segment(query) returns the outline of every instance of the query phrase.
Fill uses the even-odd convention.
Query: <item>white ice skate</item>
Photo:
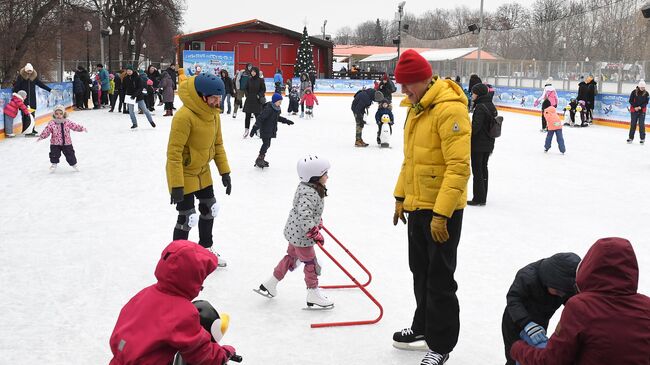
[[[51,164],[50,168],[49,166],[50,173],[55,173],[57,166],[57,165],[58,164],[54,163],[52,164]]]
[[[79,172],[80,171],[78,167],[78,164],[74,164],[76,165],[70,166],[77,172]]]
[[[209,251],[218,257],[218,267],[226,267],[227,265],[227,261],[220,256],[216,251],[214,248],[214,246],[212,246],[208,248]]]
[[[307,296],[306,300],[307,304],[307,309],[311,310],[314,309],[332,309],[334,306],[334,302],[322,294],[321,289],[317,287],[318,288],[307,288]]]
[[[272,298],[276,296],[277,294],[277,285],[279,281],[273,275],[268,279],[264,282],[265,283],[260,284],[259,289],[253,289],[253,291],[259,294],[268,298]]]
[[[247,127],[244,132],[243,137],[244,139],[248,137],[249,135],[249,130]]]

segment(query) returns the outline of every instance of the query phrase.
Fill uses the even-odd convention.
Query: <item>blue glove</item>
[[[546,332],[544,328],[538,324],[534,322],[529,322],[524,328],[524,329],[520,335],[520,337],[530,345],[532,346],[536,346],[541,343],[548,341],[546,334]],[[521,334],[525,334],[528,339],[524,338],[525,337]]]
[[[522,330],[520,333],[520,338],[528,344],[537,348],[541,349],[546,348],[547,344],[547,341],[542,342],[536,345],[534,345],[532,340],[531,339],[525,331],[526,330]],[[518,362],[516,362],[516,365],[522,365]]]

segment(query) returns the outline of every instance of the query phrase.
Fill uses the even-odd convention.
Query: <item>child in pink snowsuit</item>
[[[54,109],[53,119],[49,122],[40,135],[37,141],[44,139],[51,135],[50,144],[50,151],[49,155],[51,164],[50,170],[54,172],[60,159],[61,153],[65,156],[66,160],[74,169],[78,171],[75,153],[71,140],[70,131],[72,130],[80,132],[82,131],[87,132],[86,128],[75,123],[67,119],[67,114],[63,105],[57,105]]]
[[[317,261],[314,248],[315,243],[324,244],[324,239],[320,231],[322,227],[322,214],[324,207],[324,198],[327,194],[326,183],[328,178],[327,174],[330,167],[329,161],[314,155],[310,155],[299,160],[297,166],[299,176],[301,181],[294,196],[293,205],[284,229],[284,235],[289,243],[287,253],[275,268],[272,276],[255,291],[264,296],[271,298],[277,296],[277,283],[284,278],[288,271],[292,271],[298,267],[300,262],[304,263],[304,272],[307,289],[307,304],[310,308],[315,305],[322,308],[333,308],[333,302],[323,295],[318,286],[318,277],[320,273],[320,267]]]

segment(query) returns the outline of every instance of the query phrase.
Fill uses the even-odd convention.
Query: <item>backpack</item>
[[[501,136],[501,131],[502,127],[503,117],[498,115],[495,117],[491,114],[486,106],[482,104],[478,104],[483,106],[486,111],[492,118],[487,127],[487,133],[489,137],[493,138],[497,138]]]

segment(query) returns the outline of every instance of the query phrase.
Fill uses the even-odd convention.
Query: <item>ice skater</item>
[[[283,99],[280,93],[275,93],[272,97],[271,102],[266,103],[262,111],[257,118],[256,123],[250,135],[252,137],[258,128],[261,140],[262,138],[262,145],[260,149],[259,154],[255,162],[255,166],[261,168],[268,167],[269,163],[265,159],[266,153],[270,147],[271,139],[277,137],[277,128],[278,122],[289,125],[293,125],[293,122],[281,116],[281,104]]]
[[[394,118],[389,100],[385,99],[380,102],[377,112],[375,114],[375,120],[378,127],[377,138],[377,144],[381,146],[381,135],[382,129],[384,122],[383,123],[384,116],[387,116],[389,120],[388,125],[390,129],[390,133],[392,136],[392,126],[394,123]]]
[[[547,124],[547,134],[544,147],[544,152],[548,152],[551,147],[552,140],[554,135],[556,136],[560,152],[563,154],[566,152],[565,144],[562,131],[562,123],[558,115],[556,110],[554,106],[550,106],[543,110],[543,116]]]
[[[325,309],[333,308],[334,303],[322,293],[318,285],[318,276],[322,273],[316,257],[314,246],[317,242],[323,245],[324,239],[320,231],[322,227],[322,215],[324,208],[324,198],[328,195],[326,186],[330,164],[326,159],[313,155],[309,155],[297,161],[297,169],[300,181],[293,200],[293,207],[290,212],[284,230],[284,235],[288,242],[287,253],[274,270],[273,275],[255,290],[259,294],[271,298],[277,296],[277,285],[289,271],[294,271],[301,261],[304,265],[304,272],[307,289],[307,306]]]
[[[644,80],[641,80],[636,88],[632,92],[629,99],[630,106],[631,120],[629,133],[629,137],[627,140],[627,144],[632,143],[635,135],[637,123],[639,128],[640,144],[644,144],[646,132],[645,131],[645,119],[647,107],[649,100],[649,95],[647,90],[646,92],[646,84]]]
[[[75,123],[67,119],[67,114],[63,105],[57,105],[54,109],[53,119],[49,121],[47,125],[39,136],[37,142],[51,136],[50,141],[50,151],[49,155],[51,164],[50,171],[54,173],[60,160],[61,152],[65,156],[66,160],[71,167],[78,171],[77,160],[71,139],[71,130],[79,132],[87,132],[86,128]]]
[[[175,204],[178,215],[173,232],[173,240],[187,240],[192,227],[198,225],[199,237],[199,244],[213,252],[213,224],[219,208],[214,193],[212,177],[209,165],[213,159],[221,176],[221,180],[228,196],[231,192],[230,170],[222,138],[219,108],[224,89],[224,85],[220,77],[211,74],[203,73],[181,82],[178,93],[183,105],[174,116],[172,121],[167,150],[166,174],[171,198],[170,203]],[[195,198],[199,200],[199,215],[195,211]],[[219,258],[219,266],[226,266],[225,260]]]
[[[545,118],[544,110],[546,110],[550,105],[557,109],[558,101],[558,97],[557,92],[552,83],[554,78],[550,77],[546,80],[542,95],[534,101],[534,107],[538,106],[541,101],[542,105],[542,128],[540,132],[547,132],[547,124],[548,122]]]
[[[559,253],[552,256],[529,264],[518,271],[507,293],[507,305],[504,311],[502,321],[502,332],[505,349],[506,365],[515,365],[515,361],[510,356],[510,350],[514,342],[521,339],[520,334],[524,334],[530,339],[534,346],[541,345],[548,340],[546,333],[550,319],[558,308],[563,305],[576,293],[575,286],[575,276],[580,257],[574,253]]]
[[[300,101],[301,106],[303,103],[306,107],[306,109],[305,113],[307,118],[313,118],[313,114],[314,104],[319,105],[318,99],[317,98],[315,94],[313,93],[311,88],[307,88],[304,93]]]
[[[23,116],[29,116],[29,111],[27,107],[24,102],[28,94],[23,90],[13,93],[9,102],[5,106],[3,111],[4,119],[4,133],[7,138],[12,138],[16,136],[13,132],[13,128],[14,120],[18,114],[19,111],[21,111]]]
[[[292,86],[289,90],[289,104],[288,108],[287,113],[291,115],[297,115],[297,114],[299,110],[299,102],[300,100],[298,88],[297,86]]]

